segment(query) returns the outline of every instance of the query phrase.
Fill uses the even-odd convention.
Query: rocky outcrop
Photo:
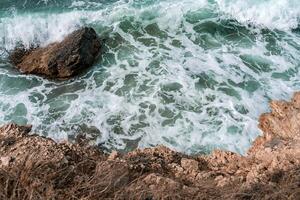
[[[101,49],[101,42],[94,29],[85,27],[74,32],[67,36],[62,42],[58,43],[54,43],[49,45],[45,47],[31,48],[27,49],[23,48],[18,48],[11,52],[10,59],[13,64],[22,72],[28,74],[37,74],[52,78],[64,78],[69,77],[75,75],[91,66],[94,62]]]
[[[50,139],[34,135],[29,135],[30,127],[23,127],[12,124],[0,127],[0,199],[221,199],[284,199],[296,200],[300,199],[300,137],[299,133],[300,127],[299,119],[300,113],[300,93],[296,93],[291,102],[275,101],[270,102],[272,113],[263,114],[260,119],[260,128],[264,131],[264,135],[256,139],[246,157],[230,152],[216,150],[210,155],[187,156],[162,146],[154,148],[140,149],[124,154],[113,152],[107,155],[92,147],[83,146],[78,144],[56,143]]]

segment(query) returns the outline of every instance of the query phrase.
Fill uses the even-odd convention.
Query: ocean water
[[[217,148],[224,149],[244,154],[261,131],[257,127],[259,114],[268,111],[268,100],[273,99],[289,99],[293,92],[300,89],[300,0],[294,0],[0,0],[0,124],[11,122],[22,124],[32,124],[34,131],[57,140],[73,140],[77,133],[85,133],[92,143],[108,150],[114,149],[126,151],[139,147],[143,148],[162,144],[179,151],[191,154],[198,153],[207,153]],[[92,26],[104,40],[103,53],[95,64],[86,72],[69,80],[49,80],[33,75],[21,75],[7,60],[8,52],[21,43],[26,46],[35,45],[43,46],[53,42],[62,40],[65,35],[83,26]]]

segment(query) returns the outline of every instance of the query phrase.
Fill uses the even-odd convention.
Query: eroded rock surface
[[[178,153],[162,146],[140,150],[140,149],[124,154],[113,152],[107,155],[92,147],[81,146],[77,144],[56,143],[50,139],[43,138],[35,135],[29,136],[30,127],[23,127],[12,124],[0,127],[0,199],[149,199],[275,199],[287,199],[296,200],[300,199],[300,138],[299,134],[300,126],[299,118],[300,114],[300,93],[296,93],[291,102],[277,101],[270,102],[272,113],[263,114],[260,119],[260,128],[264,131],[264,135],[256,139],[247,156],[241,156],[235,153],[216,150],[210,155],[189,156]]]
[[[75,75],[91,66],[93,64],[99,53],[101,48],[101,42],[94,29],[86,27],[73,32],[67,36],[62,42],[56,43],[51,44],[45,47],[33,48],[26,49],[22,48],[18,48],[13,51],[10,56],[11,61],[21,72],[29,74],[38,74],[46,76],[52,78],[64,78],[69,77]]]

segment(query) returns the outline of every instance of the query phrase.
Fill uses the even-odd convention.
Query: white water
[[[251,23],[255,25],[266,27],[272,29],[289,30],[293,28],[297,28],[299,24],[300,10],[300,1],[296,0],[264,0],[266,1],[258,0],[216,0],[217,3],[221,11],[231,16],[237,20],[242,23]]]

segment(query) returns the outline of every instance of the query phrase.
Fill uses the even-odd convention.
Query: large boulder
[[[10,59],[13,64],[23,73],[30,74],[37,74],[46,76],[52,78],[64,78],[72,76],[77,74],[81,71],[88,68],[93,64],[99,53],[101,48],[101,41],[93,28],[86,27],[75,31],[69,35],[62,41],[58,43],[52,43],[45,47],[29,48],[30,49],[20,48],[16,48],[10,55]]]

